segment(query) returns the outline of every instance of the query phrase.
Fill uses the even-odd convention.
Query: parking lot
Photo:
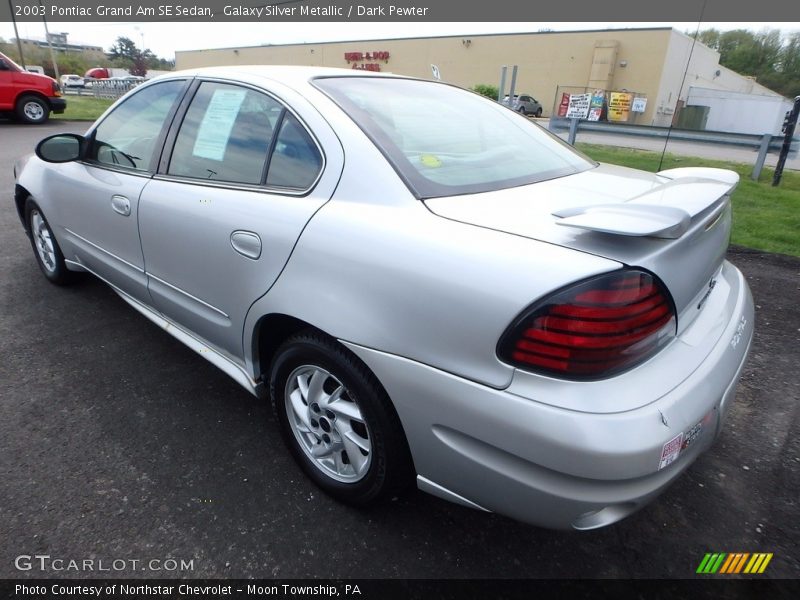
[[[756,337],[725,432],[710,451],[653,504],[617,525],[593,532],[552,532],[449,504],[417,491],[370,510],[349,509],[324,496],[302,475],[285,450],[270,408],[125,304],[107,286],[89,277],[71,288],[54,288],[40,274],[14,209],[12,166],[15,157],[32,150],[39,138],[60,131],[83,132],[87,124],[63,122],[36,127],[0,121],[0,578],[93,575],[17,570],[15,557],[42,553],[66,559],[192,561],[192,568],[168,572],[130,567],[112,574],[124,577],[529,578],[580,577],[691,578],[706,552],[774,552],[764,577],[800,579],[800,260],[734,248],[729,258],[746,273],[756,300]]]

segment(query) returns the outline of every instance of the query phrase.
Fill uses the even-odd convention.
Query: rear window
[[[332,98],[361,128],[379,148],[418,198],[427,198],[484,192],[533,183],[576,173],[593,167],[594,163],[539,127],[496,103],[456,87],[432,82],[395,78],[340,77],[316,79],[313,83]]]

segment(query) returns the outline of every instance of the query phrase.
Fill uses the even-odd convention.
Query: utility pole
[[[22,47],[21,40],[20,40],[13,8],[11,1],[12,0],[8,0],[9,11],[13,24],[16,39],[19,53],[20,57],[20,62],[23,69],[27,71],[27,68],[25,64]]]
[[[793,108],[786,113],[782,129],[785,135],[783,143],[773,177],[772,186],[779,186],[784,168],[785,162],[791,146],[796,126],[800,112],[800,96],[796,96],[794,100]]]
[[[45,15],[46,12],[42,4],[42,0],[38,0],[39,5],[42,10],[42,17],[46,34],[47,43],[48,43],[51,60],[53,67],[56,81],[60,83],[60,76],[59,71],[48,28]]]

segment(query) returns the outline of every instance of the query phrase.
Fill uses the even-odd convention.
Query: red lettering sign
[[[371,52],[345,52],[344,57],[347,62],[373,61],[378,60],[388,61],[390,54],[388,51],[373,51]]]
[[[373,71],[377,71],[375,72],[381,71],[380,64],[376,63],[355,63],[352,65],[352,69],[360,70]]]

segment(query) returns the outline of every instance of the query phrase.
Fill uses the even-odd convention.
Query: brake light
[[[502,360],[524,369],[572,379],[597,379],[610,376],[631,368],[647,359],[668,343],[675,335],[677,322],[674,307],[668,292],[657,278],[647,272],[635,269],[624,269],[572,285],[533,305],[503,335],[498,345],[498,354]]]

